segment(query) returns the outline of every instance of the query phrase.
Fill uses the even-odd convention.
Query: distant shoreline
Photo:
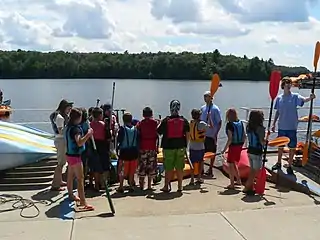
[[[0,51],[0,61],[2,65],[0,69],[0,79],[137,79],[160,80],[182,80],[186,81],[191,80],[208,81],[214,73],[218,73],[221,79],[229,79],[223,81],[268,81],[272,70],[280,70],[283,76],[296,76],[310,72],[306,67],[295,67],[279,66],[275,64],[271,58],[265,60],[258,57],[249,58],[245,55],[241,57],[232,55],[222,55],[217,49],[212,52],[201,53],[185,52],[178,53],[174,52],[156,52],[158,53],[145,52],[133,54],[126,51],[122,53],[103,53],[95,52],[87,53],[56,51],[47,53],[34,51],[24,51],[19,49],[16,51]]]

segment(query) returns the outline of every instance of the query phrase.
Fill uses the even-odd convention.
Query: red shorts
[[[227,162],[232,163],[236,163],[240,161],[241,153],[242,151],[243,145],[233,145],[229,146],[227,158]]]
[[[135,174],[138,166],[138,161],[136,160],[120,160],[119,162],[121,174],[123,174],[124,177],[127,177],[131,175],[131,176]]]
[[[81,156],[66,156],[68,165],[73,166],[79,164],[83,163],[82,162]]]

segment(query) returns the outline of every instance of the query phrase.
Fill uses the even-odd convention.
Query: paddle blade
[[[270,76],[269,90],[269,94],[271,98],[271,99],[275,99],[278,94],[280,82],[281,80],[281,72],[276,70],[273,70]]]
[[[212,76],[210,90],[211,96],[212,98],[218,89],[220,84],[220,78],[218,74],[215,74]]]
[[[267,177],[267,173],[265,167],[263,167],[260,171],[258,175],[257,176],[256,183],[254,187],[256,193],[260,195],[263,195],[265,190],[266,183]]]
[[[317,71],[317,67],[319,59],[320,53],[320,44],[318,40],[315,46],[315,50],[314,55],[313,64],[315,71],[314,69],[315,73]]]
[[[279,147],[287,145],[290,141],[291,140],[287,137],[278,137],[274,139],[269,141],[268,144],[268,146],[273,147]]]

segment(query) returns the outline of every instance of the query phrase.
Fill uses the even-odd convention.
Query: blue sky
[[[93,51],[126,51],[133,52],[150,51],[154,52],[161,51],[188,51],[199,52],[212,51],[217,48],[221,53],[252,57],[257,56],[264,59],[273,58],[276,64],[295,66],[305,66],[311,69],[315,42],[320,39],[320,6],[318,0],[279,0],[275,1],[253,0],[107,0],[0,0],[0,48],[9,50],[21,48],[30,50],[49,51],[60,50],[88,52]]]

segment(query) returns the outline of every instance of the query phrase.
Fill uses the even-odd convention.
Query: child
[[[92,120],[92,112],[94,108],[95,107],[90,107],[88,110],[88,119],[90,123]]]
[[[205,144],[204,146],[205,138],[205,132],[208,125],[205,121],[200,121],[201,111],[198,109],[193,109],[191,112],[192,119],[190,123],[189,145],[190,159],[194,166],[196,162],[199,166],[198,170],[197,183],[202,184],[203,182],[202,176],[203,166],[204,165],[203,160],[205,152]],[[194,168],[191,173],[191,179],[189,185],[194,185]]]
[[[94,169],[95,187],[96,191],[100,191],[101,173],[102,175],[102,185],[104,185],[105,181],[107,178],[109,174],[110,161],[109,156],[108,140],[106,139],[105,124],[102,120],[103,120],[103,110],[97,107],[92,110],[92,121],[90,125],[94,132],[93,136],[94,138],[97,150],[97,155],[98,159],[92,159]]]
[[[139,153],[138,144],[138,132],[136,128],[132,124],[132,117],[131,113],[126,112],[123,116],[124,127],[122,125],[119,129],[117,140],[119,152],[119,170],[120,168],[119,177],[120,187],[116,190],[121,193],[125,192],[124,191],[123,186],[125,176],[128,177],[130,187],[129,191],[134,191],[134,175],[137,168],[137,161]]]
[[[227,109],[226,115],[227,123],[226,128],[226,132],[228,139],[226,144],[222,152],[223,154],[228,148],[228,155],[227,160],[229,168],[230,185],[226,187],[229,189],[235,189],[234,178],[236,177],[237,181],[237,185],[241,185],[241,181],[237,165],[240,159],[241,155],[242,148],[246,137],[243,123],[238,118],[237,111],[233,108]]]
[[[84,190],[84,183],[83,166],[81,156],[81,154],[85,148],[85,144],[88,140],[93,134],[93,130],[89,128],[86,135],[83,134],[82,130],[79,126],[81,122],[82,114],[79,109],[73,108],[70,113],[70,119],[65,132],[66,145],[67,149],[66,154],[68,165],[68,172],[67,185],[69,198],[74,201],[80,202],[81,210],[87,211],[94,210],[93,206],[87,204],[85,197]],[[75,176],[77,180],[78,197],[73,194],[73,182]]]
[[[250,173],[244,188],[243,192],[249,195],[254,195],[255,193],[253,189],[254,181],[255,177],[257,173],[262,167],[262,163],[263,145],[265,145],[265,129],[263,125],[264,119],[264,115],[262,111],[256,110],[250,111],[249,119],[247,127],[247,133],[249,145],[248,148],[248,154],[251,168]]]
[[[139,134],[139,148],[140,152],[139,165],[139,180],[141,191],[144,187],[145,176],[148,176],[148,190],[152,190],[152,186],[151,186],[153,178],[157,175],[157,159],[158,139],[157,128],[158,124],[156,120],[153,119],[153,110],[149,107],[145,107],[143,110],[143,115],[144,119],[138,123],[137,127]]]

